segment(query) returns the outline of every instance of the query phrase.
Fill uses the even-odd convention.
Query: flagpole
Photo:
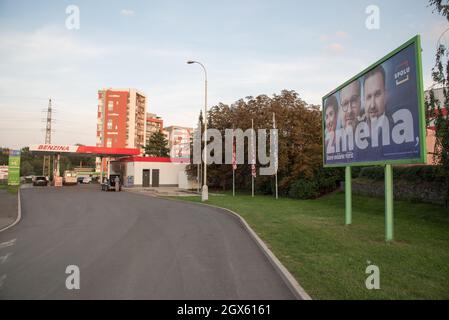
[[[278,159],[275,159],[275,171],[276,169],[275,176],[275,191],[276,199],[278,199],[278,170],[277,166],[278,162]],[[273,113],[273,128],[276,129],[276,126],[275,113]],[[278,157],[278,151],[276,146],[275,145],[276,151],[276,152],[275,156]],[[276,134],[276,143],[278,142],[278,138]]]
[[[236,150],[234,132],[234,126],[233,129],[232,146],[232,165],[231,165],[233,176],[233,197],[235,197],[235,170],[237,169],[236,156]]]
[[[233,197],[235,197],[235,171],[233,168],[232,172],[233,170]]]
[[[251,140],[252,158],[252,168],[251,172],[252,182],[252,197],[254,197],[254,181],[253,166],[255,165],[254,162],[254,122],[252,118],[252,127]]]

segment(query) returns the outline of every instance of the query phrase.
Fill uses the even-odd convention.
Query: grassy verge
[[[344,226],[344,193],[336,193],[317,200],[302,201],[290,199],[281,199],[277,200],[267,196],[258,196],[254,198],[247,196],[210,196],[210,204],[228,208],[240,214],[251,226],[314,299],[449,299],[449,214],[445,209],[435,205],[399,201],[395,202],[395,242],[388,244],[384,242],[384,203],[382,199],[353,196],[353,225],[348,227]],[[365,270],[369,262],[380,267],[380,290],[367,290],[365,286],[366,277]],[[179,197],[188,201],[200,201],[199,197]]]
[[[17,193],[19,188],[19,186],[11,186],[4,184],[0,184],[0,190],[6,190],[10,193]]]

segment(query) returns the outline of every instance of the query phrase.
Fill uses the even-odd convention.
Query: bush
[[[315,198],[328,193],[335,191],[339,185],[339,181],[343,180],[344,171],[340,168],[320,168],[315,170],[313,178],[309,179],[303,177],[292,184],[288,192],[289,197],[301,199],[308,199]]]
[[[318,186],[316,182],[304,179],[303,179],[296,181],[291,187],[289,191],[289,197],[299,199],[307,199],[316,198],[319,194],[318,190]]]
[[[423,181],[430,182],[444,182],[444,180],[440,174],[439,166],[419,165],[417,166],[395,166],[393,169],[393,179],[406,180],[404,181],[417,182]],[[374,167],[365,167],[361,169],[359,174],[359,178],[374,180],[384,180],[384,166],[376,166]]]

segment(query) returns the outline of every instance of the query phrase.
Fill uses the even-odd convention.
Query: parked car
[[[77,183],[77,173],[74,171],[70,170],[66,170],[64,173],[63,180],[63,184],[66,185],[76,185]]]
[[[34,186],[46,186],[48,185],[48,181],[47,177],[43,176],[37,176],[34,178],[33,185]]]
[[[78,184],[82,184],[84,179],[84,177],[77,177],[77,182]]]
[[[88,184],[92,182],[92,178],[90,177],[84,177],[82,181],[83,184]]]

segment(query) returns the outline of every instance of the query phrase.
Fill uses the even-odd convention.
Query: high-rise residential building
[[[164,132],[166,136],[169,143],[170,153],[170,158],[190,158],[190,142],[193,132],[193,128],[190,128],[178,126],[172,126],[164,128]]]
[[[144,145],[145,139],[145,120],[147,105],[147,98],[145,94],[135,89],[117,89],[107,88],[98,91],[97,131],[97,140],[96,145],[100,147],[119,148],[140,148]],[[100,160],[97,158],[97,170],[100,171]]]
[[[154,132],[163,132],[163,121],[161,117],[159,117],[155,114],[151,113],[147,113],[146,116],[146,144],[147,144],[150,137]]]

